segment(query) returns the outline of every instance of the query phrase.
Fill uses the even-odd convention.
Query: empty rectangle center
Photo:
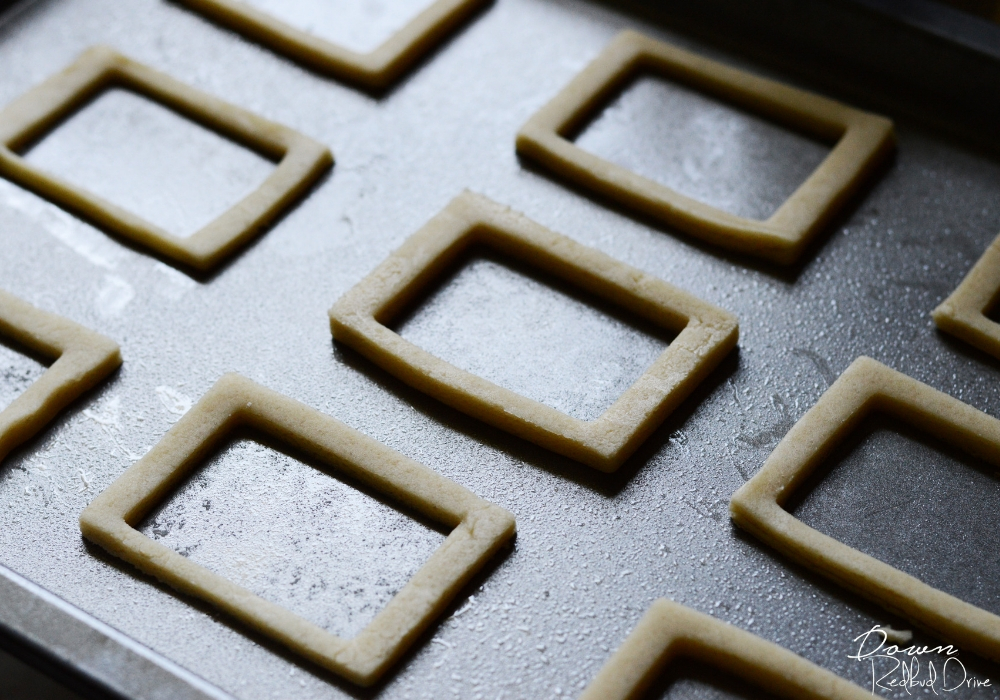
[[[965,455],[892,420],[876,417],[867,419],[850,440],[840,447],[800,490],[801,496],[787,508],[803,523],[959,599],[996,614],[1000,612],[1000,568],[997,557],[1000,547],[1000,538],[995,517],[1000,510],[1000,477],[993,467]]]
[[[687,196],[732,214],[752,219],[765,220],[778,209],[824,160],[832,144],[825,144],[681,85],[649,74],[639,74],[587,124],[575,140],[576,146]]]
[[[267,13],[293,27],[333,43],[360,53],[367,53],[375,49],[431,4],[431,0],[325,0],[318,2],[311,0],[247,0],[248,4]]]
[[[470,256],[413,310],[393,327],[405,339],[453,365],[510,390],[582,420],[595,420],[642,374],[667,347],[669,340],[662,330],[645,324],[555,281],[538,277],[492,253]]]
[[[24,156],[28,162],[135,214],[176,236],[188,237],[228,210],[260,186],[276,167],[274,162],[152,101],[125,89],[113,88],[101,93],[31,147]]]
[[[326,472],[247,436],[241,436],[200,467],[178,491],[145,518],[138,528],[145,535],[253,593],[300,616],[339,637],[350,638],[361,632],[445,540],[445,535]]]

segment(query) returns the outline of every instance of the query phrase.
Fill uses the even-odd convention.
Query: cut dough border
[[[577,184],[713,244],[785,264],[794,262],[813,238],[896,145],[892,121],[844,104],[727,66],[629,30],[619,34],[602,53],[520,129],[516,143],[518,153],[531,158]],[[767,221],[739,217],[698,201],[575,146],[567,137],[643,70],[672,79],[820,139],[837,143],[821,164]]]
[[[107,47],[99,46],[86,50],[72,65],[40,84],[0,111],[0,174],[60,206],[77,213],[126,240],[152,250],[170,260],[203,271],[209,271],[251,239],[276,218],[333,164],[330,149],[306,136],[202,92],[128,58]],[[109,87],[121,87],[146,97],[279,163],[260,187],[197,232],[186,238],[175,236],[127,210],[36,167],[16,153],[41,136],[85,102]]]
[[[481,195],[466,192],[460,195],[330,309],[333,338],[355,348],[381,367],[416,388],[461,411],[532,442],[606,472],[614,471],[737,344],[738,324],[734,316],[671,285],[543,227]],[[595,421],[579,420],[456,367],[410,343],[384,325],[473,244],[481,244],[508,255],[608,301],[678,335],[650,368]]]
[[[110,339],[64,318],[39,309],[0,289],[0,335],[44,357],[56,360],[49,368],[8,406],[0,412],[0,462],[14,449],[34,436],[71,403],[109,376],[122,362],[118,344]]]
[[[1000,236],[997,236],[955,291],[931,313],[938,328],[951,334],[1000,359],[1000,325],[984,315],[995,302],[1000,292]]]
[[[224,376],[149,452],[106,489],[83,512],[79,521],[84,536],[121,558],[180,591],[206,601],[312,661],[360,685],[372,685],[444,609],[463,586],[515,532],[515,520],[508,511],[484,501],[461,486],[326,415],[233,373]],[[298,449],[434,521],[453,529],[447,539],[362,632],[350,640],[339,638],[278,605],[265,600],[138,532],[134,526],[238,426],[245,426]]]
[[[782,647],[734,626],[661,597],[655,601],[623,643],[582,694],[579,700],[628,700],[640,697],[672,660],[678,657],[693,659],[733,674],[779,697],[816,700],[862,700],[872,697],[870,693]]]
[[[837,444],[841,443],[867,416],[876,413],[890,415],[976,457],[1000,467],[1000,421],[956,399],[866,357],[858,358],[784,437],[758,473],[732,496],[730,509],[734,523],[793,560],[808,567],[961,648],[1000,662],[1000,617],[954,597],[807,526],[781,507]]]
[[[373,89],[384,89],[400,78],[403,73],[489,0],[437,0],[371,52],[365,53],[357,52],[291,26],[245,2],[233,0],[180,0],[183,4],[219,23],[321,72]]]

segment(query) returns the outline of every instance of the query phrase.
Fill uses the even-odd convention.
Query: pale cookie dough
[[[889,626],[884,626],[877,629],[885,636],[885,641],[891,644],[902,645],[908,644],[912,640],[913,634],[911,630],[896,630]]]
[[[437,0],[371,52],[361,53],[333,43],[289,25],[247,3],[236,0],[179,0],[184,4],[217,22],[267,46],[274,50],[314,69],[372,89],[382,90],[400,78],[402,74],[443,40],[446,36],[489,0]]]
[[[1000,236],[994,240],[955,291],[931,313],[938,328],[954,335],[982,350],[1000,359],[1000,324],[989,319],[985,314],[995,303],[1000,293]]]
[[[88,539],[180,591],[210,603],[307,658],[357,684],[368,686],[378,680],[445,608],[463,586],[515,532],[514,518],[508,511],[484,501],[452,481],[322,413],[258,385],[238,374],[226,374],[153,448],[93,501],[80,517],[81,530]],[[453,529],[441,546],[363,631],[350,641],[336,636],[281,607],[263,599],[138,532],[133,527],[239,426],[244,426],[307,453],[330,468],[362,482],[391,500],[406,504],[425,517]]]
[[[520,129],[516,142],[517,153],[534,159],[573,182],[713,244],[782,263],[793,263],[813,238],[896,145],[892,121],[783,84],[734,69],[632,31],[626,31],[617,36],[598,57]],[[577,147],[569,138],[598,109],[644,70],[696,88],[817,138],[837,143],[824,161],[770,218],[762,222],[733,215],[698,201]]]
[[[737,344],[737,318],[671,285],[554,232],[482,196],[465,191],[329,310],[334,339],[351,346],[402,380],[453,407],[525,439],[606,472],[614,471]],[[679,334],[653,365],[596,420],[582,421],[459,369],[407,341],[384,325],[474,243],[488,246],[609,301],[657,325]]]
[[[872,697],[868,692],[784,648],[750,633],[674,602],[662,598],[655,601],[627,638],[582,694],[579,700],[631,700],[643,697],[643,693],[677,657],[699,661],[740,678],[775,696],[797,700],[804,697],[810,700],[861,700]]]
[[[0,413],[0,462],[14,449],[34,436],[68,405],[110,375],[122,362],[118,345],[108,338],[61,317],[41,310],[0,289],[0,335],[43,357],[54,360],[53,364],[19,396]]]
[[[201,271],[211,270],[254,237],[312,185],[333,164],[332,155],[325,146],[289,128],[270,121],[186,85],[101,45],[85,51],[71,66],[43,82],[0,111],[0,174],[62,207],[71,210],[129,242],[148,248],[165,258]],[[258,189],[188,238],[178,237],[101,197],[37,168],[16,153],[43,135],[94,95],[115,86],[139,93],[277,162],[275,170]]]
[[[954,597],[811,528],[781,507],[817,466],[869,415],[876,413],[887,414],[991,464],[1000,467],[1000,420],[864,356],[856,360],[784,437],[758,473],[732,496],[730,508],[733,522],[797,562],[812,569],[940,637],[943,641],[993,660],[1000,661],[1000,617]]]

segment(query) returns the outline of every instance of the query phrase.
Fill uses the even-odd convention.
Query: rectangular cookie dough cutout
[[[485,501],[450,480],[324,414],[234,374],[227,374],[169,431],[159,443],[96,498],[79,517],[82,535],[119,557],[178,590],[213,605],[297,653],[358,685],[374,684],[442,612],[470,578],[515,534],[515,521],[509,512]],[[192,469],[239,427],[243,425],[311,455],[315,459],[368,485],[373,490],[407,505],[425,517],[453,529],[442,545],[362,632],[351,639],[340,638],[214,573],[137,531],[134,526],[188,476]]]
[[[0,111],[0,175],[81,216],[119,237],[174,263],[204,272],[213,270],[276,219],[334,163],[329,148],[294,130],[270,121],[186,85],[101,45],[86,50],[72,65],[37,86]],[[37,167],[18,155],[17,151],[35,141],[89,99],[112,85],[133,91],[279,163],[262,185],[208,224],[187,238],[175,236],[129,211]]]
[[[357,52],[296,28],[247,3],[236,0],[180,0],[183,4],[215,21],[307,66],[340,79],[374,90],[383,90],[398,80],[412,66],[435,47],[450,33],[490,0],[437,0],[376,48],[368,53]]]
[[[43,357],[54,360],[53,364],[19,396],[0,413],[0,463],[14,449],[36,435],[67,406],[106,378],[121,365],[122,361],[118,344],[106,337],[59,316],[39,309],[0,289],[0,336],[16,342]]]
[[[988,318],[986,314],[1000,296],[1000,236],[997,236],[955,291],[931,313],[937,327],[969,343],[979,349],[1000,359],[1000,325]]]
[[[667,283],[547,229],[481,195],[462,193],[330,309],[332,335],[412,386],[457,409],[522,438],[606,472],[614,472],[735,346],[739,332],[736,317]],[[650,368],[596,420],[582,421],[460,369],[408,342],[384,325],[474,243],[486,245],[604,299],[678,335]]]
[[[536,161],[577,185],[713,244],[783,264],[794,264],[808,244],[896,147],[893,126],[889,119],[841,104],[833,100],[738,70],[630,30],[620,33],[603,52],[521,128],[516,139],[516,152]],[[722,99],[820,139],[837,143],[821,164],[765,222],[736,216],[692,198],[579,148],[568,138],[601,106],[634,77],[644,71],[663,76]]]
[[[579,700],[630,700],[643,697],[643,693],[656,679],[666,666],[679,657],[697,660],[734,675],[776,696],[793,700],[870,700],[870,693],[782,647],[743,630],[669,600],[661,598],[655,601],[627,638],[586,689]]]
[[[1000,617],[952,596],[809,527],[781,507],[817,466],[869,415],[876,413],[888,414],[984,461],[1000,467],[1000,421],[962,402],[867,357],[859,357],[782,439],[759,472],[733,495],[730,506],[732,519],[736,524],[786,556],[938,636],[942,640],[994,661],[1000,661]]]

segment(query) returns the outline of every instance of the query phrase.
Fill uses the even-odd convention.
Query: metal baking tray
[[[91,696],[285,698],[537,698],[577,696],[655,598],[665,596],[756,633],[865,686],[872,669],[853,659],[856,637],[876,624],[910,626],[786,560],[730,524],[727,501],[838,374],[860,355],[871,356],[993,415],[1000,415],[1000,363],[936,332],[928,314],[957,284],[1000,229],[1000,164],[970,127],[906,92],[898,96],[827,54],[824,75],[789,60],[796,49],[728,41],[726,27],[661,6],[650,13],[574,0],[498,0],[471,19],[391,90],[376,96],[316,74],[169,1],[35,0],[0,14],[0,105],[10,101],[100,42],[199,88],[330,144],[337,164],[303,201],[213,276],[193,277],[125,244],[17,186],[0,179],[0,286],[107,335],[122,344],[123,368],[0,466],[0,645]],[[340,419],[517,514],[517,542],[478,577],[377,687],[359,690],[84,542],[76,522],[81,509],[169,430],[169,426],[226,371],[235,371]],[[605,475],[495,430],[416,392],[331,340],[326,309],[466,187],[486,195],[548,226],[736,313],[742,325],[739,348],[615,475]],[[774,268],[718,250],[567,186],[514,155],[515,131],[623,28],[635,28],[733,65],[887,113],[897,121],[899,152],[794,268]],[[343,636],[363,628],[445,535],[265,444],[241,437],[208,462],[142,526],[144,533]],[[626,316],[503,258],[465,260],[396,327],[441,357],[574,415],[590,418],[612,402],[668,341]],[[895,424],[872,422],[832,462],[795,509],[806,522],[972,603],[1000,613],[997,474]],[[616,99],[578,137],[586,147],[732,212],[765,217],[793,190],[830,147],[675,85],[643,77]],[[127,92],[100,96],[32,147],[27,156],[179,233],[191,231],[253,187],[274,165]],[[0,399],[31,382],[42,366],[7,347],[0,352]],[[1000,668],[962,651],[967,671],[995,685],[952,696],[995,698]],[[414,8],[365,1],[359,14],[393,22]],[[697,697],[704,673],[671,678],[670,697]]]

